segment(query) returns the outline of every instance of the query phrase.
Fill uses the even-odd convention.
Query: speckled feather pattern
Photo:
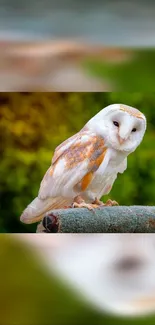
[[[134,117],[143,119],[144,117],[144,116],[138,109],[124,105],[120,105],[120,110],[125,112]]]

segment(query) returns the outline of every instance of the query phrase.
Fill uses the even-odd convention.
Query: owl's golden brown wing
[[[99,167],[103,160],[106,153],[107,148],[105,146],[103,138],[88,130],[83,130],[64,142],[59,146],[56,149],[52,160],[52,164],[46,173],[41,183],[38,198],[45,199],[49,197],[55,197],[59,196],[66,197],[74,197],[77,184],[81,184],[81,189],[85,190],[88,185],[91,181],[93,174]]]

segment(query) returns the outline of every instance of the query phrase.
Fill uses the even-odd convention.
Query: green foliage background
[[[84,60],[83,65],[84,70],[88,73],[104,81],[108,81],[114,91],[136,91],[147,92],[154,91],[154,85],[155,63],[155,49],[153,48],[147,49],[149,48],[143,48],[139,49],[133,48],[126,48],[126,53],[128,53],[130,58],[124,61],[120,59],[120,62],[106,62],[102,60],[90,59]]]
[[[112,103],[124,103],[136,107],[146,114],[148,122],[147,132],[143,141],[139,148],[128,159],[128,169],[123,175],[119,175],[110,194],[111,198],[117,200],[120,204],[125,205],[139,204],[146,205],[155,205],[155,93],[140,93],[115,92],[111,93],[0,93],[0,197],[0,232],[34,232],[36,229],[36,224],[32,225],[24,225],[19,220],[22,211],[38,193],[40,183],[46,171],[50,164],[55,147],[67,138],[78,131],[90,118],[104,107]]]

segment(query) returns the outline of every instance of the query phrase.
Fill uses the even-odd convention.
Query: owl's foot
[[[110,199],[105,203],[104,203],[96,198],[94,202],[93,201],[93,205],[97,206],[96,205],[98,206],[96,207],[114,206],[118,206],[119,204],[115,201],[110,200]]]
[[[109,199],[104,205],[105,206],[119,206],[119,204],[115,201],[113,201]]]
[[[93,204],[87,204],[86,202],[78,203],[74,202],[72,206],[74,207],[72,208],[86,208],[91,211],[95,208],[98,208],[98,206]]]
[[[92,203],[94,205],[98,207],[103,206],[105,206],[105,204],[101,201],[96,198],[95,199]]]
[[[90,202],[90,204],[85,202],[80,196],[76,196],[78,197],[74,198],[74,201],[72,205],[73,208],[87,208],[87,209],[92,211],[93,209],[98,207],[99,206],[95,204],[91,204]]]

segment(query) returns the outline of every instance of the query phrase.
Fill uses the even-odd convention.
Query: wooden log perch
[[[77,208],[54,210],[45,215],[42,221],[37,228],[37,232],[56,233],[155,233],[155,206],[116,206],[114,207],[102,207],[95,209],[92,212],[85,208]]]

